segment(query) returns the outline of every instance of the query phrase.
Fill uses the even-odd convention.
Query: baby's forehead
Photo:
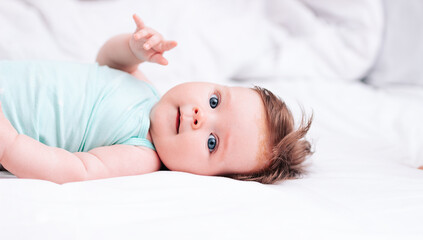
[[[255,169],[258,165],[262,166],[258,160],[263,158],[260,156],[267,145],[268,134],[266,120],[266,114],[263,102],[259,94],[253,89],[241,87],[230,87],[231,107],[229,113],[231,115],[232,121],[228,130],[231,136],[230,146],[227,148],[231,151],[230,156],[239,159],[245,159],[242,161],[238,162],[238,165],[247,164],[251,167]]]
[[[265,141],[266,135],[260,132],[260,128],[257,126],[253,126],[248,129],[248,131],[239,131],[239,134],[238,134],[229,140],[228,147],[227,151],[223,157],[226,163],[231,170],[229,174],[244,173],[242,174],[255,172],[263,168],[266,164],[266,155],[268,149]]]
[[[244,87],[228,87],[229,91],[231,104],[235,105],[235,109],[234,114],[240,115],[244,118],[250,118],[255,121],[259,125],[263,124],[266,116],[266,113],[264,105],[260,95],[254,90],[250,88]]]

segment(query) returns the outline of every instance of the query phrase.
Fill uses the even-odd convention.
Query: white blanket
[[[375,89],[354,81],[364,75],[373,63],[379,47],[382,19],[379,1],[368,0],[270,1],[237,0],[223,1],[146,1],[93,1],[1,0],[0,5],[0,59],[49,59],[88,62],[93,62],[100,47],[111,35],[134,31],[131,14],[136,12],[150,25],[163,33],[166,38],[178,40],[179,46],[167,54],[170,64],[164,67],[146,63],[140,67],[162,93],[176,84],[185,81],[210,81],[227,84],[249,86],[256,84],[267,87],[286,100],[298,118],[301,104],[309,114],[313,111],[315,119],[308,138],[313,142],[315,153],[308,161],[309,173],[302,178],[273,185],[245,182],[219,177],[207,177],[175,172],[158,172],[140,176],[124,177],[59,185],[45,181],[14,178],[4,173],[0,175],[0,232],[3,239],[138,239],[173,238],[196,239],[263,239],[268,238],[309,239],[420,239],[423,235],[423,171],[415,168],[423,163],[423,106],[423,88]]]

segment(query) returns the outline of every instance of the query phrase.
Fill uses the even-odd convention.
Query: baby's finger
[[[177,46],[177,45],[176,41],[162,41],[155,46],[153,46],[154,50],[158,51],[159,52],[163,52],[168,51],[172,49]]]
[[[153,35],[150,39],[149,38],[143,46],[145,50],[148,50],[153,47],[160,43],[162,41],[162,37],[159,35]]]
[[[150,29],[145,28],[139,31],[134,34],[134,38],[137,40],[148,37],[150,37],[153,33],[148,30]]]
[[[168,63],[168,62],[163,56],[161,53],[157,53],[153,55],[150,59],[151,62],[160,64],[161,65],[167,65]]]
[[[133,14],[133,18],[135,23],[137,27],[137,29],[142,29],[146,26],[145,25],[141,19],[137,14]]]
[[[162,46],[163,47],[163,51],[168,51],[172,49],[177,46],[177,42],[175,41],[165,41]]]

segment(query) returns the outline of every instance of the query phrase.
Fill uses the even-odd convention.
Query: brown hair
[[[267,89],[255,86],[253,89],[261,96],[265,108],[268,131],[268,147],[261,152],[268,162],[264,168],[257,172],[249,174],[241,174],[231,175],[230,177],[238,180],[255,181],[267,184],[271,184],[280,181],[290,179],[297,178],[305,172],[303,163],[307,156],[312,155],[311,145],[309,141],[303,139],[312,124],[313,115],[306,122],[303,110],[301,125],[295,130],[295,124],[293,115],[284,102]]]

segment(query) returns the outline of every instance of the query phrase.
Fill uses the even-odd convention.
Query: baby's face
[[[186,83],[176,86],[167,92],[153,108],[150,114],[151,124],[150,133],[160,159],[170,170],[188,172],[203,175],[219,175],[239,173],[248,173],[259,170],[265,163],[259,159],[258,155],[263,147],[262,143],[266,132],[264,105],[259,95],[253,89],[238,87],[230,87],[209,83]]]

